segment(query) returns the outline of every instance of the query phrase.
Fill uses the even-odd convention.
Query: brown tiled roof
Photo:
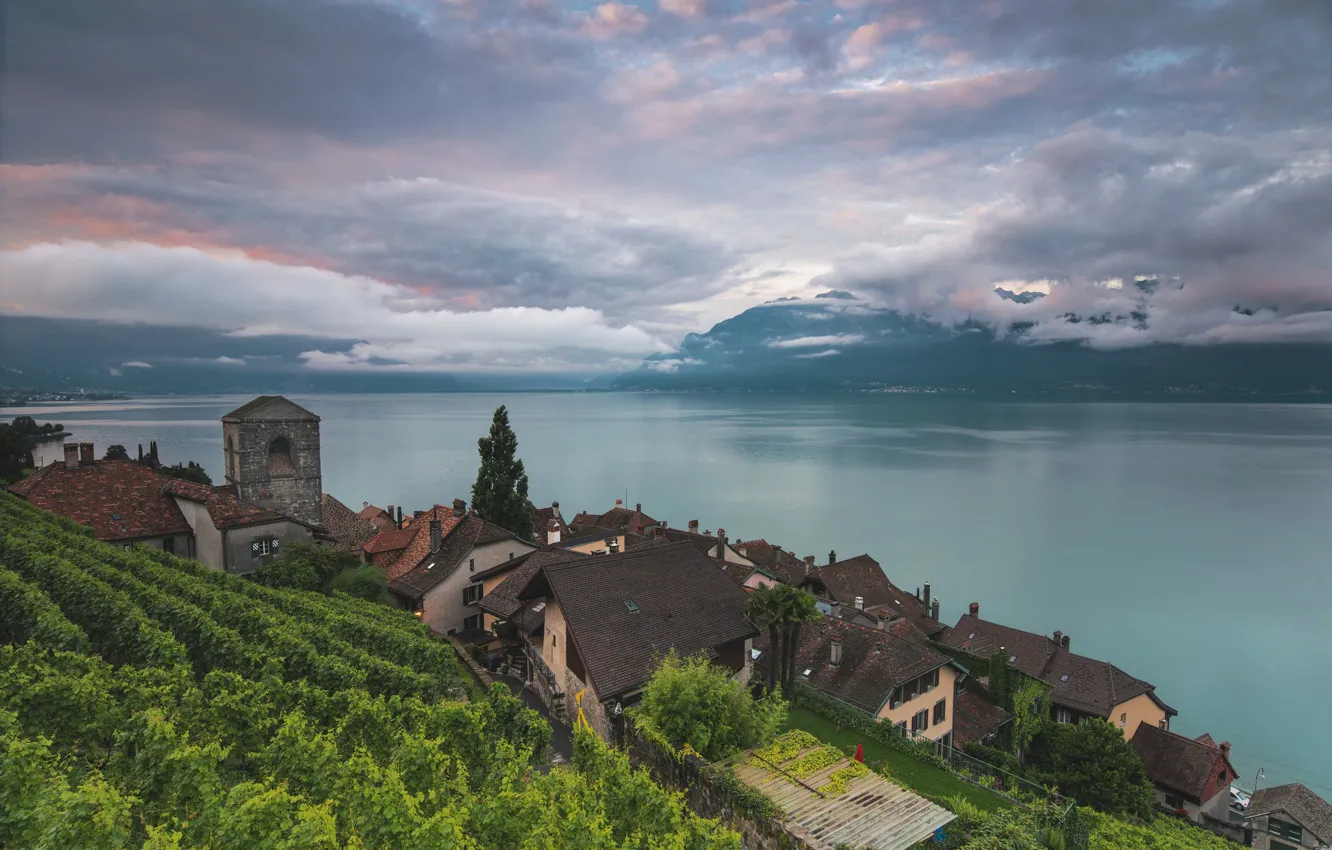
[[[204,504],[214,525],[220,529],[230,529],[286,520],[297,521],[271,510],[241,501],[235,494],[234,488],[228,486],[212,487],[177,479],[167,483],[167,491],[173,495]]]
[[[562,536],[568,530],[557,505],[539,508],[529,501],[528,505],[533,517],[533,536],[540,543],[546,543],[550,524],[552,520],[557,522]]]
[[[370,554],[375,554],[404,549],[410,544],[416,533],[414,529],[406,528],[401,530],[393,529],[382,531],[370,539],[363,545],[363,549]]]
[[[420,564],[430,551],[430,539],[429,526],[431,520],[438,519],[441,523],[441,537],[447,537],[463,518],[454,515],[452,507],[437,505],[415,518],[410,528],[403,528],[400,533],[410,535],[401,555],[384,567],[386,578],[391,583]],[[394,538],[391,542],[395,543],[402,538]]]
[[[1178,713],[1157,698],[1151,684],[1131,676],[1112,664],[1078,655],[1058,647],[1051,638],[983,620],[966,613],[946,636],[945,644],[986,658],[1002,646],[1008,653],[1013,666],[1030,676],[1043,680],[1052,686],[1052,700],[1055,704],[1108,719],[1114,706],[1145,692],[1170,715]]]
[[[561,548],[567,548],[571,546],[582,545],[619,536],[619,532],[612,529],[598,526],[583,527],[566,538],[562,538],[560,542],[554,545]]]
[[[638,510],[633,510],[622,507],[616,507],[600,515],[580,513],[575,516],[572,525],[579,533],[585,526],[592,525],[618,530],[637,532],[639,526],[648,529],[659,524],[656,520]]]
[[[802,677],[805,669],[810,670],[810,675],[804,678],[812,687],[876,715],[894,688],[948,663],[948,658],[932,650],[922,642],[903,635],[903,630],[913,628],[904,621],[883,630],[856,625],[826,615],[802,626],[796,658],[796,674]],[[840,665],[831,664],[832,637],[841,637],[842,655]],[[767,635],[755,640],[755,648],[768,651]]]
[[[793,553],[762,539],[734,543],[733,547],[745,557],[768,574],[780,581],[790,584],[798,584],[805,578],[806,566],[804,561]]]
[[[879,609],[880,613],[907,619],[924,634],[932,635],[942,630],[942,625],[930,617],[924,605],[914,594],[903,590],[892,583],[876,560],[865,554],[820,567],[810,573],[805,583],[820,582],[833,599],[844,605],[852,605],[856,596],[863,597],[866,610]]]
[[[371,538],[377,535],[378,529],[374,523],[362,517],[328,493],[321,495],[322,505],[323,526],[335,540],[338,548],[357,554],[363,545]]]
[[[517,595],[542,566],[595,557],[589,554],[559,549],[547,549],[524,553],[494,568],[477,574],[474,578],[478,580],[508,571],[509,575],[478,603],[481,609],[502,619],[510,619],[523,605]]]
[[[1296,783],[1259,790],[1253,794],[1247,810],[1247,817],[1254,818],[1263,815],[1284,812],[1294,817],[1304,827],[1315,835],[1324,844],[1332,844],[1332,805],[1302,784]]]
[[[602,700],[628,693],[644,685],[669,649],[686,656],[758,634],[743,614],[747,596],[709,559],[687,542],[649,547],[613,555],[604,555],[541,567],[517,596],[528,599],[550,591],[559,602],[571,637],[597,693]]]
[[[1011,716],[1004,710],[977,693],[967,690],[959,690],[956,696],[953,712],[953,746],[961,747],[968,743],[981,742],[1011,720]]]
[[[1141,759],[1148,777],[1156,784],[1180,793],[1198,805],[1206,802],[1202,795],[1219,771],[1218,765],[1223,765],[1230,778],[1226,784],[1237,776],[1227,757],[1217,746],[1203,743],[1142,721],[1129,742]]]
[[[10,487],[10,491],[48,511],[68,517],[91,528],[98,539],[106,541],[124,541],[170,535],[191,533],[191,528],[166,487],[173,481],[134,461],[101,460],[90,465],[68,469],[62,461],[52,463]]]
[[[397,576],[389,581],[389,589],[409,599],[418,599],[453,573],[474,547],[505,539],[513,539],[516,545],[520,543],[513,534],[469,513],[450,526],[448,531],[444,531],[440,549],[432,555],[429,550],[429,521],[424,517],[413,526],[419,531],[408,551],[390,568],[396,571],[411,557],[419,542],[424,541],[423,553],[416,564],[399,572]]]
[[[754,573],[757,568],[753,566],[731,563],[727,562],[720,565],[720,567],[730,580],[739,586],[743,586],[748,577]]]

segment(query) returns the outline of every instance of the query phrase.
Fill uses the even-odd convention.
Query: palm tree
[[[780,624],[783,611],[783,605],[776,589],[779,585],[764,584],[754,590],[747,599],[745,609],[746,616],[755,627],[761,631],[767,629],[769,636],[767,684],[769,694],[773,691],[777,682],[781,631]]]
[[[781,612],[780,622],[784,633],[783,648],[783,672],[781,684],[784,693],[789,694],[788,698],[794,698],[794,683],[796,662],[801,629],[804,623],[812,621],[823,615],[817,608],[815,597],[806,591],[789,585],[780,585],[775,594],[779,603]]]

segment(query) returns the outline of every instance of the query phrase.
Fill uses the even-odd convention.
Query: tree
[[[821,616],[814,597],[805,591],[787,584],[775,584],[758,588],[750,596],[746,604],[746,615],[756,628],[768,630],[769,636],[768,686],[770,691],[780,687],[781,692],[793,696],[796,659],[802,625]]]
[[[162,466],[156,470],[162,474],[174,478],[189,481],[208,486],[212,486],[212,480],[203,467],[193,461],[189,461],[188,465],[176,464],[172,466]]]
[[[774,739],[786,720],[786,705],[774,695],[755,701],[749,689],[735,680],[729,669],[715,664],[700,655],[683,658],[671,650],[646,686],[639,711],[677,748],[687,744],[707,760],[716,761],[748,748],[765,744]]]
[[[767,665],[767,689],[770,694],[775,690],[781,667],[777,661],[780,650],[782,603],[776,592],[776,584],[765,584],[754,590],[746,601],[745,614],[752,624],[761,631],[767,630],[769,637],[769,657]]]
[[[0,424],[0,483],[10,483],[22,477],[23,471],[30,463],[32,443],[28,436],[9,424]]]
[[[1076,724],[1049,724],[1032,742],[1029,755],[1032,765],[1027,774],[1031,780],[1058,786],[1061,793],[1075,798],[1079,803],[1110,814],[1126,814],[1149,820],[1154,810],[1154,790],[1139,757],[1117,726],[1100,719],[1088,719]]]
[[[115,444],[108,447],[103,459],[106,460],[130,460],[129,454],[123,445]]]
[[[513,533],[523,540],[532,540],[532,516],[528,506],[528,480],[522,461],[516,458],[517,437],[510,426],[506,407],[502,405],[494,413],[489,435],[478,440],[480,463],[477,478],[472,490],[473,512],[478,516]]]
[[[337,591],[369,601],[382,603],[388,606],[392,601],[386,585],[386,577],[380,568],[372,564],[366,564],[336,573],[327,583],[327,588],[330,593]]]

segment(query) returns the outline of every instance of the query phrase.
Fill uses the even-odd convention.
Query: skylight
[[[802,675],[806,678],[808,678],[811,674],[812,670],[808,668],[804,670]]]
[[[535,614],[543,611],[546,606],[546,601],[541,601],[531,609]]]
[[[625,602],[626,607],[630,613],[635,614],[639,613],[639,609],[634,601],[630,599],[626,599]]]
[[[118,513],[112,513],[111,518],[115,521],[120,521],[122,516]]]
[[[976,634],[977,633],[973,632],[969,634],[969,639],[974,639],[976,636]]]
[[[1017,655],[1011,655],[1009,659],[1009,663],[1014,663],[1016,660]]]
[[[1060,677],[1061,682],[1066,682],[1070,679],[1068,674],[1065,674]]]

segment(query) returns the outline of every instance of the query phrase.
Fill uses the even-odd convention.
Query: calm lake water
[[[999,404],[912,396],[812,397],[635,394],[292,396],[322,417],[324,488],[355,509],[364,501],[419,509],[469,495],[477,464],[476,443],[497,404],[508,404],[536,503],[560,502],[564,515],[610,508],[618,497],[677,527],[697,518],[704,528],[724,527],[732,539],[762,537],[802,554],[874,555],[897,585],[913,589],[929,580],[949,622],[978,600],[983,617],[1034,631],[1071,633],[1073,650],[1108,660],[1156,685],[1160,696],[1180,711],[1174,730],[1228,739],[1245,787],[1265,767],[1264,785],[1301,780],[1332,800],[1332,576],[1327,533],[1332,517],[1332,406],[1173,404]],[[198,460],[219,480],[222,454],[219,418],[246,397],[186,397],[27,408],[21,412],[64,423],[78,440],[129,447],[156,439],[163,462]]]

